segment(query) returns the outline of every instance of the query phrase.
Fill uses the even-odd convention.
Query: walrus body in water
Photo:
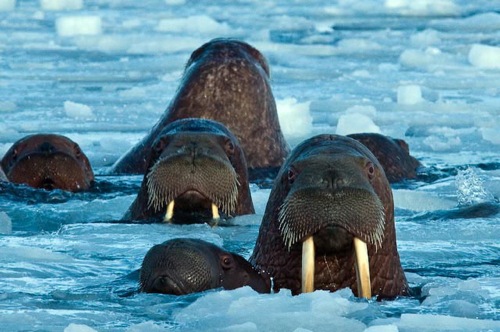
[[[408,286],[397,251],[392,192],[383,170],[376,158],[365,146],[353,139],[344,136],[328,135],[319,135],[305,141],[294,149],[276,178],[269,199],[250,262],[257,268],[268,272],[274,280],[274,290],[288,288],[295,294],[320,289],[334,291],[349,286],[357,296],[364,297],[390,298],[408,294]]]
[[[32,187],[50,190],[55,189],[59,189],[73,192],[86,190],[90,188],[94,181],[94,175],[89,160],[80,148],[78,144],[65,136],[54,134],[33,134],[25,137],[15,142],[12,147],[8,150],[1,161],[1,165],[9,181],[13,183],[24,184]]]
[[[212,119],[225,125],[238,139],[245,153],[251,179],[271,176],[274,177],[289,152],[289,148],[283,136],[280,126],[274,98],[269,81],[269,66],[263,55],[256,49],[244,42],[230,39],[213,39],[193,52],[187,64],[178,90],[165,112],[146,137],[123,156],[110,168],[110,173],[131,173],[140,174],[146,172],[151,148],[157,137],[168,124],[181,118],[201,118]]]
[[[237,139],[225,126],[215,121],[204,119],[183,119],[171,123],[158,135],[149,155],[148,166],[138,194],[123,219],[128,220],[144,220],[179,223],[217,222],[218,218],[255,213],[250,191],[245,157]]]

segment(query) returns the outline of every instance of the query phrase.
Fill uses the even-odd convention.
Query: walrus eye
[[[231,140],[228,139],[226,142],[225,146],[226,150],[226,153],[231,155],[234,154],[235,150],[235,146],[234,145],[231,141]]]
[[[289,184],[293,184],[297,176],[297,171],[292,167],[290,167],[288,171],[287,177]]]
[[[80,148],[76,143],[74,147],[75,152],[75,156],[78,158],[80,158],[82,153],[82,152]]]
[[[365,167],[367,171],[368,177],[370,180],[373,179],[373,178],[375,174],[375,170],[374,166],[372,162],[368,162]]]
[[[161,139],[154,145],[153,149],[155,152],[160,153],[162,152],[165,146],[165,144],[163,140]]]
[[[223,269],[228,269],[232,268],[233,264],[233,262],[230,256],[228,255],[223,255],[221,259],[221,265]]]

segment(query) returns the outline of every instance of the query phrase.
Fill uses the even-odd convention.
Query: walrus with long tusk
[[[82,151],[78,144],[65,136],[54,134],[33,134],[25,137],[15,142],[5,155],[1,161],[1,165],[9,181],[13,183],[24,184],[36,188],[44,189],[48,190],[57,189],[74,192],[79,191],[88,190],[94,182],[94,174],[88,158]]]
[[[268,272],[274,280],[274,291],[283,288],[291,289],[293,294],[320,289],[334,291],[349,286],[358,297],[392,298],[410,293],[397,250],[392,192],[383,170],[376,158],[365,146],[353,139],[344,136],[330,135],[319,135],[305,141],[295,148],[279,172],[272,189],[250,262],[258,269]]]
[[[245,154],[251,180],[275,176],[290,150],[281,130],[275,102],[269,81],[270,71],[266,59],[257,49],[246,43],[238,40],[218,38],[207,42],[192,53],[186,65],[178,90],[162,116],[145,137],[114,164],[110,169],[110,173],[119,174],[144,174],[147,170],[147,163],[153,143],[164,128],[173,121],[185,118],[202,118],[211,119],[222,123],[237,137]]]
[[[123,219],[128,220],[145,220],[175,223],[195,223],[199,222],[216,223],[219,218],[255,213],[250,191],[245,157],[237,139],[225,126],[215,121],[204,119],[182,119],[171,123],[159,134],[152,147],[148,163],[147,171],[144,177],[138,194]]]

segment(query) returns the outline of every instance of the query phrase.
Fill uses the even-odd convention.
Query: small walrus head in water
[[[169,124],[154,143],[149,163],[148,171],[145,175],[138,196],[123,219],[163,221],[179,223],[210,222],[219,219],[222,215],[226,217],[254,213],[249,187],[246,162],[238,141],[222,124],[211,120],[201,119],[182,119]]]
[[[400,262],[396,246],[393,199],[391,190],[382,168],[371,152],[360,143],[347,137],[332,135],[320,135],[307,140],[295,148],[281,169],[272,189],[251,260],[257,268],[265,270],[273,277],[275,290],[288,287],[295,294],[321,289],[335,290],[349,286],[359,297],[393,297],[407,293],[408,287]]]
[[[140,292],[159,293],[181,295],[217,288],[222,288],[230,290],[248,285],[257,291],[262,293],[270,291],[270,281],[268,277],[260,274],[251,264],[242,257],[236,254],[228,252],[210,243],[201,240],[200,239],[173,239],[152,247],[145,256],[140,271]]]
[[[89,160],[77,144],[65,136],[53,134],[36,134],[27,136],[15,142],[2,159],[1,165],[4,170],[9,181],[14,183],[25,184],[32,187],[50,190],[55,189],[60,189],[68,191],[79,191],[89,189],[94,181],[94,175]]]

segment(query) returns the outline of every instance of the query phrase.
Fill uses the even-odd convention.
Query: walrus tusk
[[[302,247],[302,293],[314,292],[314,285],[315,263],[315,255],[314,240],[312,236],[308,236],[303,242]]]
[[[220,219],[219,211],[218,207],[214,204],[212,202],[212,207],[211,205],[212,211],[212,219]]]
[[[164,219],[165,222],[170,222],[173,217],[174,211],[174,200],[172,200],[167,206],[167,210]]]
[[[368,256],[367,246],[365,242],[354,236],[355,262],[355,266],[357,281],[358,297],[371,298],[371,291],[370,272]]]

